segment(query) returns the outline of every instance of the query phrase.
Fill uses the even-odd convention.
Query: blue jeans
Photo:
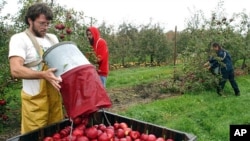
[[[100,76],[101,81],[104,87],[106,88],[106,83],[107,77],[103,76]]]

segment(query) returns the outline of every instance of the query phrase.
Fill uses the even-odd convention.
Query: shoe
[[[235,96],[240,96],[240,92],[236,92],[238,93],[235,93]]]
[[[221,93],[217,93],[218,95],[218,96],[222,97],[226,97],[227,96]]]

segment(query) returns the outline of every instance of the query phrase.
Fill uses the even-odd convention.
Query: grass
[[[229,140],[229,130],[230,125],[235,124],[250,124],[250,110],[248,109],[250,106],[250,86],[249,88],[250,80],[250,75],[238,77],[236,79],[241,90],[241,97],[235,97],[233,91],[228,81],[225,87],[225,93],[227,96],[226,98],[217,96],[214,90],[202,92],[198,94],[188,93],[184,95],[165,99],[161,100],[157,100],[151,103],[145,104],[141,104],[130,107],[125,111],[118,113],[120,114],[129,117],[159,125],[193,134],[196,135],[199,141],[206,141],[210,140],[217,141],[225,141]],[[156,80],[157,76],[161,76],[158,78],[166,79],[172,75],[167,74],[167,73],[171,73],[172,68],[164,67],[160,68],[152,68],[145,70],[141,68],[129,70],[120,70],[120,72],[115,72],[110,76],[109,80],[115,79],[121,77],[121,81],[117,79],[118,82],[126,82],[126,86],[130,85],[134,85],[138,83],[137,81],[151,82]],[[144,76],[143,79],[135,81],[136,79],[141,78],[141,75]],[[147,73],[154,78],[147,77]],[[122,86],[122,84],[118,84],[120,85],[115,85],[115,87]],[[162,76],[166,73],[166,76]],[[115,78],[111,77],[115,76]]]
[[[149,83],[149,82],[162,80],[168,78],[172,75],[173,67],[171,66],[164,66],[160,67],[149,67],[143,68],[145,67],[135,68],[128,68],[112,71],[111,70],[107,80],[107,88],[120,88],[125,87],[132,86],[144,83]]]

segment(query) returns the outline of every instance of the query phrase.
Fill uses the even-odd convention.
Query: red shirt
[[[92,34],[94,41],[94,42],[93,46],[92,46],[96,55],[96,58],[97,56],[99,60],[98,62],[98,66],[97,71],[100,76],[105,76],[106,78],[109,72],[109,64],[108,59],[109,61],[109,56],[108,47],[106,41],[104,39],[100,38],[100,34],[98,29],[95,27],[89,27],[88,29]]]

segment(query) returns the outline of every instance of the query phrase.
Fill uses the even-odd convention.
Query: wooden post
[[[176,33],[177,35],[177,26],[175,26],[175,36],[174,41],[175,39],[174,44],[174,67],[176,64],[176,60],[177,54],[176,56],[177,52],[176,49],[177,51],[176,47],[176,44],[177,40],[176,42],[177,38],[175,37],[177,37]]]
[[[174,44],[174,68],[173,72],[174,70],[173,75],[173,81],[174,79],[173,84],[174,85],[176,78],[176,60],[177,54],[176,56],[177,52],[177,51],[176,47],[177,49],[176,44],[177,37],[176,39],[177,35],[176,36],[177,32],[177,26],[175,26],[175,36],[174,41],[175,39]]]

